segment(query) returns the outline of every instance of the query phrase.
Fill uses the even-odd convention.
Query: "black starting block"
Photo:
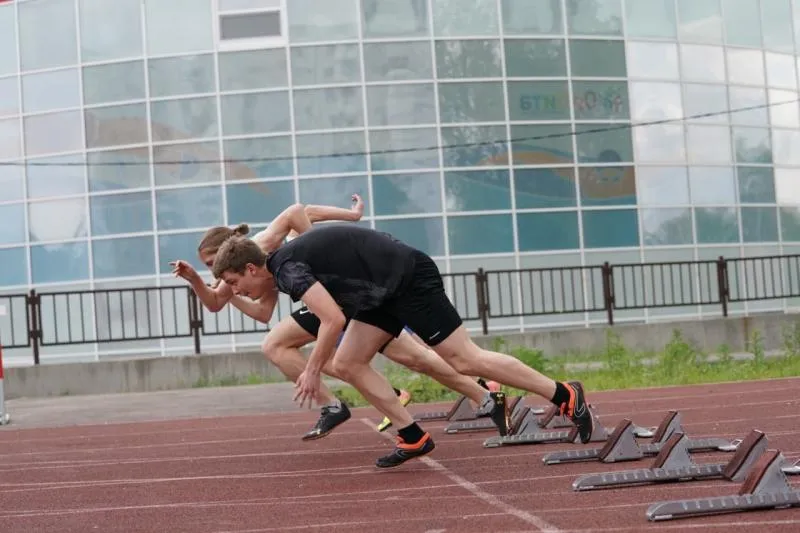
[[[429,412],[417,414],[413,417],[415,421],[429,421],[444,420],[451,421],[474,420],[477,418],[476,412],[472,407],[467,397],[462,395],[454,403],[448,411]]]
[[[454,422],[445,427],[444,431],[449,434],[481,431],[496,430],[497,427],[490,417],[486,416],[472,421],[460,421]],[[518,417],[522,415],[524,410],[528,410],[531,408],[524,406],[523,396],[515,396],[507,399],[507,408],[511,422],[511,426],[513,426]]]

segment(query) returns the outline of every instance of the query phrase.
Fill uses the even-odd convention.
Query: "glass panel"
[[[377,171],[424,168],[439,168],[439,143],[436,129],[409,129],[407,130],[383,130],[370,132],[371,160],[372,170]]]
[[[684,44],[680,46],[682,78],[695,81],[707,81],[724,83],[726,80],[725,58],[722,47],[716,46]]]
[[[131,62],[119,63],[83,67],[83,82],[84,102],[90,105],[129,100],[145,99],[145,86],[144,65],[143,61],[135,61]]]
[[[191,188],[156,191],[156,202],[157,226],[159,230],[183,229],[196,227],[205,228],[223,224],[222,213],[221,187],[214,187]],[[192,206],[192,210],[187,210],[185,206]]]
[[[147,147],[140,147],[113,151],[93,152],[88,154],[88,175],[90,192],[146,187],[150,185],[149,151]]]
[[[770,142],[769,130],[765,129],[751,128],[734,128],[733,132],[736,151],[736,161],[750,163],[772,163],[772,152]]]
[[[224,157],[227,162],[225,166],[226,180],[237,180],[291,176],[294,172],[291,141],[290,137],[271,137],[265,138],[230,140],[225,140],[223,145]]]
[[[0,79],[0,117],[5,116],[12,116],[20,114],[19,100],[18,78],[16,77],[11,77]]]
[[[561,4],[560,0],[501,0],[504,34],[564,34]]]
[[[218,63],[220,83],[220,90],[227,91],[282,87],[288,86],[288,81],[286,61],[286,55],[284,49],[275,49],[273,50],[262,50],[242,51],[219,53],[218,58]]]
[[[735,207],[728,208],[695,208],[695,215],[697,238],[698,244],[721,243],[732,243],[739,242],[739,226]]]
[[[631,37],[660,38],[676,38],[676,17],[674,0],[625,0],[627,35]]]
[[[569,120],[570,116],[569,103],[569,93],[566,81],[508,81],[509,110],[511,120],[530,121]]]
[[[56,71],[26,75],[22,76],[22,90],[23,112],[30,113],[48,111],[79,106],[81,101],[79,88],[78,69],[68,69]],[[56,86],[59,90],[52,90]]]
[[[582,216],[584,248],[603,248],[616,247],[639,246],[639,235],[637,213],[635,209],[628,209],[624,210],[583,211]]]
[[[720,7],[720,0],[678,0],[679,28],[679,37],[680,41],[700,42],[721,43],[723,22]]]
[[[95,196],[90,198],[92,235],[107,235],[125,233],[133,233],[149,231],[153,229],[151,192],[137,192],[128,194]]]
[[[731,84],[754,85],[761,86],[765,86],[765,79],[763,55],[760,50],[748,50],[730,48],[726,49],[727,55],[727,61],[728,79]]]
[[[255,39],[267,37],[281,37],[283,31],[280,12],[276,11],[270,11],[268,12],[259,12],[235,14],[227,14],[220,16],[219,23],[219,40],[247,39]]]
[[[21,247],[19,248],[10,248],[0,249],[0,261],[5,266],[0,271],[0,282],[3,286],[26,285],[28,282],[28,256],[26,248]],[[3,16],[2,9],[0,9],[0,17]]]
[[[579,241],[578,216],[577,211],[566,211],[568,212],[518,213],[517,218],[519,245],[519,251],[542,251],[576,249],[580,247]]]
[[[25,151],[28,156],[40,155],[52,153],[82,150],[82,123],[80,111],[69,111],[59,113],[31,116],[24,118],[25,142]]]
[[[432,79],[433,72],[430,42],[412,42],[410,43],[367,43],[363,45],[364,51],[365,75],[366,81],[422,80]]]
[[[22,166],[8,166],[3,168],[3,172],[0,172],[0,201],[11,201],[23,199],[23,170]],[[0,121],[0,147],[3,147],[2,124]]]
[[[427,2],[423,0],[362,0],[363,34],[365,38],[407,36],[427,36],[429,32]]]
[[[515,169],[514,175],[515,179],[515,200],[517,209],[544,208],[572,207],[577,205],[574,169],[570,168],[542,168],[540,169]]]
[[[759,0],[723,0],[722,5],[724,16],[726,42],[731,45],[757,47],[761,47],[762,43],[759,7]]]
[[[95,240],[92,242],[94,275],[95,278],[105,278],[150,275],[155,274],[155,241],[153,236],[144,236],[131,238]]]
[[[355,127],[364,125],[361,87],[356,87],[296,90],[294,96],[295,129],[300,130],[317,130]]]
[[[374,205],[375,216],[442,212],[440,179],[438,173],[424,173],[422,174],[392,175],[376,175],[372,177]]]
[[[81,40],[81,58],[83,62],[105,61],[123,58],[142,56],[141,0],[117,0],[112,3],[105,0],[79,0],[79,5]]]
[[[34,202],[30,203],[28,208],[29,224],[30,241],[51,241],[75,239],[85,237],[87,233],[87,220],[86,197],[69,199]]]
[[[800,205],[800,170],[794,169],[776,168],[774,171],[775,186],[777,202],[781,204]]]
[[[688,119],[696,123],[727,123],[729,115],[728,92],[725,86],[720,85],[683,84],[683,104],[686,117],[697,117]]]
[[[27,168],[27,198],[38,198],[82,194],[86,192],[86,187],[83,155],[76,155],[37,159],[30,159]]]
[[[664,124],[666,125],[641,126],[634,129],[634,137],[636,148],[636,162],[653,163],[682,163],[686,161],[683,127],[679,125]]]
[[[578,124],[575,128],[577,140],[578,160],[582,163],[600,163],[633,162],[633,154],[630,128],[622,129],[610,124]]]
[[[675,208],[671,209],[642,209],[642,224],[643,242],[645,246],[691,244],[693,240],[692,229],[692,217],[690,208]]]
[[[638,122],[655,121],[673,119],[680,120],[684,115],[682,107],[680,84],[666,83],[631,82],[632,115],[632,119]]]
[[[35,284],[64,282],[89,278],[88,250],[88,243],[84,241],[73,243],[34,246],[30,248],[31,258],[32,282]]]
[[[170,185],[221,181],[221,174],[219,160],[219,148],[216,142],[199,143],[153,146],[154,175],[155,185]]]
[[[9,204],[0,205],[0,219],[3,223],[0,227],[0,245],[5,245],[21,243],[25,243],[25,204],[21,203]]]
[[[229,224],[237,224],[245,221],[250,224],[269,223],[287,207],[295,202],[294,183],[288,180],[284,181],[255,182],[231,185],[226,186],[226,196],[228,219]]]
[[[645,206],[689,204],[689,187],[688,176],[686,167],[650,167],[638,166],[637,171],[639,204]]]
[[[512,137],[513,165],[541,165],[545,166],[571,164],[575,161],[572,146],[572,133],[570,125],[553,125],[531,126],[512,126],[511,131]]]
[[[624,82],[606,81],[573,81],[573,90],[575,120],[594,120],[615,119],[624,120],[630,117],[629,105],[628,84]]]
[[[789,130],[772,129],[773,156],[775,165],[787,165],[796,166],[800,165],[800,132]]]
[[[438,84],[441,122],[459,123],[466,122],[480,122],[501,121],[505,120],[505,110],[503,85],[498,82],[468,82],[464,83],[454,83]]]
[[[352,205],[351,194],[358,194],[368,201],[369,195],[367,176],[362,175],[357,176],[335,177],[305,179],[299,180],[299,195],[298,202],[315,205],[324,204],[348,208]]]
[[[338,45],[303,47],[292,47],[291,52],[292,78],[293,86],[312,85],[322,85],[342,83],[360,82],[361,76],[359,49],[357,44],[342,44]]]
[[[437,72],[439,79],[456,78],[477,78],[498,77],[502,76],[502,54],[499,40],[469,40],[465,41],[453,40],[451,41],[436,41],[435,46]]]
[[[368,121],[370,126],[406,125],[435,123],[435,94],[433,84],[394,84],[390,85],[367,87],[367,103]]]
[[[741,207],[741,216],[742,224],[743,242],[778,242],[777,213],[775,207]]]
[[[212,20],[211,2],[192,0],[172,0],[168,2],[145,2],[145,10],[147,33],[147,50],[149,55],[163,55],[185,53],[209,50],[213,49]]]
[[[765,57],[767,80],[768,85],[772,87],[788,89],[797,89],[797,83],[795,69],[795,56],[766,52]]]
[[[800,107],[798,104],[797,93],[793,91],[786,91],[774,89],[769,89],[770,115],[770,123],[773,127],[800,128]]]
[[[20,157],[21,153],[20,123],[18,118],[0,120],[0,160],[9,159],[14,159]]]
[[[721,164],[730,163],[732,159],[730,130],[725,127],[711,126],[689,125],[687,128],[687,154],[689,162],[698,163]]]
[[[726,167],[690,167],[689,172],[689,179],[692,203],[702,205],[731,205],[736,203],[736,185],[732,168]]]
[[[77,33],[75,14],[75,0],[51,0],[47,2],[38,1],[28,2],[18,2],[19,31],[21,70],[36,70],[77,64],[78,60]]]
[[[172,58],[150,59],[148,63],[150,90],[151,98],[175,96],[186,94],[205,93],[214,92],[214,66],[213,55],[208,54],[204,55],[186,56]]]
[[[148,141],[147,122],[147,114],[146,105],[138,104],[86,109],[85,114],[86,140],[86,148],[95,148],[145,143]]]
[[[484,170],[482,171],[455,171],[445,172],[445,207],[448,212],[461,211],[506,210],[511,209],[510,184],[509,170]]]
[[[222,95],[221,100],[222,129],[224,135],[235,135],[282,132],[290,130],[290,110],[288,92],[281,91],[266,93],[253,93],[230,95]]]
[[[737,171],[739,190],[739,198],[741,203],[775,203],[776,199],[773,175],[773,169],[770,167],[752,167],[738,166]]]
[[[579,175],[581,202],[583,206],[618,205],[636,205],[636,185],[634,167],[630,167],[605,167],[589,168],[583,167],[579,169]]]
[[[800,242],[800,208],[794,207],[780,207],[781,235],[782,241]]]
[[[507,148],[506,141],[507,137],[505,128],[501,126],[461,126],[463,127],[445,128],[441,129],[443,159],[444,166],[449,167],[494,165],[507,165]]]
[[[17,56],[17,39],[16,24],[15,7],[14,3],[6,3],[0,6],[0,50],[4,51],[0,55],[0,75],[13,74],[18,71]]]
[[[761,2],[761,17],[763,33],[763,40],[765,48],[778,51],[790,53],[794,53],[792,19],[792,11],[791,0],[767,0]]]
[[[627,42],[628,56],[627,66],[628,70],[628,75],[632,78],[671,79],[679,80],[677,45],[669,43]]]
[[[738,87],[730,87],[729,91],[730,95],[731,120],[734,125],[742,125],[765,126],[768,124],[766,101],[766,92],[762,89]],[[745,111],[738,111],[738,110],[748,109]]]
[[[334,41],[358,38],[359,21],[358,4],[357,0],[293,0],[286,3],[289,25],[289,34],[291,42]]]
[[[199,272],[207,271],[207,267],[200,262],[197,253],[197,247],[203,235],[202,231],[182,234],[164,235],[157,236],[160,262],[158,266],[160,274],[167,274],[171,273],[172,268],[169,264],[170,261],[181,259],[188,262]],[[209,222],[208,227],[213,225]]]
[[[445,256],[445,249],[443,220],[440,216],[435,218],[420,218],[396,220],[375,220],[375,230],[388,233],[405,243],[426,253],[431,256]]]
[[[566,0],[566,4],[568,19],[568,29],[571,34],[602,35],[622,35],[622,11],[621,0],[594,0],[589,3],[582,0]]]
[[[512,221],[512,215],[502,215],[449,216],[447,219],[450,254],[474,254],[512,252],[514,249]]]
[[[218,135],[216,97],[201,97],[187,99],[151,102],[151,123],[152,138],[154,142],[209,137]]]
[[[434,35],[438,37],[449,36],[461,36],[498,35],[499,31],[497,4],[497,0],[472,0],[467,8],[461,1],[443,0],[432,1],[433,23]]]
[[[366,171],[366,153],[364,132],[343,132],[303,135],[297,135],[296,140],[298,170],[300,174],[316,174],[362,172]]]
[[[563,39],[541,40],[506,39],[504,43],[505,51],[506,73],[507,77],[561,77],[566,76],[566,56],[564,43]]]
[[[623,41],[610,41],[570,39],[570,67],[573,76],[590,77],[626,77],[626,69],[625,48]]]

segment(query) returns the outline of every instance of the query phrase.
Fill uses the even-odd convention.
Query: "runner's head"
[[[212,267],[216,255],[219,249],[224,242],[231,237],[236,236],[246,236],[249,232],[249,227],[245,222],[232,229],[226,226],[219,226],[213,227],[206,231],[198,247],[198,254],[200,259],[208,268]]]
[[[218,249],[212,265],[212,273],[215,278],[221,279],[233,289],[234,293],[256,300],[260,298],[272,287],[273,277],[265,265],[267,256],[255,242],[241,236],[233,236],[226,240]]]

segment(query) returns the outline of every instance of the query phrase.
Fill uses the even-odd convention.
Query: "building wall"
[[[390,232],[434,256],[444,272],[552,266],[767,255],[800,252],[800,120],[796,50],[800,43],[800,3],[790,0],[20,0],[0,3],[0,269],[2,291],[103,288],[174,283],[168,261],[182,257],[201,267],[195,255],[197,240],[208,226],[243,222],[262,228],[290,201],[348,206],[350,193],[359,192],[368,204],[364,224]],[[221,40],[220,10],[276,5],[281,34],[269,39]],[[562,317],[497,320],[492,326],[547,325]],[[704,311],[692,309],[623,313],[623,320]],[[783,301],[734,306],[738,312],[785,306]],[[181,349],[184,341],[159,345],[158,350]],[[262,9],[236,22],[257,21]],[[225,336],[215,339],[223,345],[238,341]],[[125,343],[99,350],[128,349]]]

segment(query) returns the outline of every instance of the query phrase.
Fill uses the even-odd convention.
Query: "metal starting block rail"
[[[737,495],[659,502],[651,505],[646,512],[647,519],[651,521],[662,521],[674,519],[749,511],[800,507],[800,491],[792,489],[787,479],[787,472],[793,473],[797,463],[791,467],[779,450],[766,450],[757,460],[742,484]]]
[[[453,422],[444,428],[445,433],[451,434],[492,430],[496,430],[497,426],[489,416],[471,421],[463,421]],[[510,413],[511,425],[513,426],[518,417],[521,416],[524,409],[531,409],[524,405],[523,396],[515,396],[507,399],[507,409]]]
[[[472,421],[489,417],[488,415],[478,416],[476,410],[473,409],[468,398],[462,395],[454,403],[449,411],[439,411],[418,413],[413,417],[415,421],[440,421],[438,420],[453,422],[468,421]],[[530,409],[537,414],[544,414],[547,410],[537,407],[531,407]]]

